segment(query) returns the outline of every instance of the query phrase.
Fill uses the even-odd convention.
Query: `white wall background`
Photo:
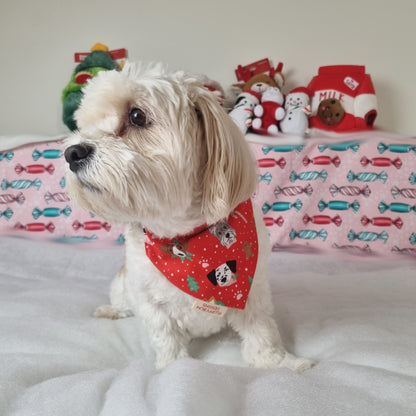
[[[106,44],[112,49],[127,47],[130,60],[163,61],[175,69],[180,68],[205,73],[227,87],[235,81],[234,70],[238,64],[246,64],[265,57],[272,59],[274,63],[283,62],[287,81],[286,92],[292,87],[307,84],[321,65],[344,64],[363,64],[372,77],[379,103],[378,127],[406,134],[416,135],[416,21],[416,0],[383,1],[379,0],[258,0],[254,1],[242,0],[116,0],[0,0],[0,84],[1,88],[0,115],[0,135],[27,133],[54,135],[67,131],[61,120],[61,91],[67,83],[74,68],[73,52],[88,51],[97,41]]]

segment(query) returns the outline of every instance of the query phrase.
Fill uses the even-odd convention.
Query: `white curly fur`
[[[244,138],[231,119],[218,103],[216,97],[202,86],[198,79],[183,72],[170,73],[159,65],[151,66],[127,65],[122,72],[104,71],[90,81],[84,90],[84,97],[75,116],[79,130],[70,139],[68,145],[86,144],[95,149],[81,169],[74,172],[68,169],[68,192],[80,205],[112,222],[126,223],[126,250],[125,263],[111,285],[110,304],[97,308],[95,316],[115,319],[135,315],[143,320],[156,353],[156,367],[161,368],[178,358],[187,356],[191,338],[211,335],[228,324],[241,335],[243,357],[250,365],[267,368],[287,367],[301,372],[313,365],[309,360],[295,357],[284,349],[276,324],[272,317],[273,310],[268,282],[266,276],[266,262],[270,250],[268,238],[260,215],[256,213],[259,247],[258,266],[245,310],[229,309],[223,317],[213,317],[191,308],[194,299],[176,288],[162,276],[145,255],[142,228],[150,229],[155,236],[171,238],[188,233],[201,224],[212,224],[228,216],[232,209],[251,196],[256,184],[255,166]],[[146,127],[133,126],[129,119],[130,108],[139,107],[146,115]]]

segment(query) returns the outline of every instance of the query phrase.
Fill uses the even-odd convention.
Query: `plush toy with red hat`
[[[256,62],[254,62],[245,66],[239,65],[235,71],[237,80],[242,82],[233,85],[233,87],[243,91],[255,91],[261,94],[269,87],[275,87],[282,88],[284,84],[285,80],[284,76],[282,72],[283,64],[281,61],[274,69],[269,59],[265,58]]]
[[[252,126],[253,131],[260,134],[265,134],[276,135],[278,132],[278,122],[283,119],[285,112],[283,106],[284,98],[279,88],[275,87],[270,87],[264,91],[261,99],[261,103],[254,108],[254,115],[256,116],[253,121]]]
[[[255,106],[259,104],[260,100],[260,94],[254,91],[247,91],[238,95],[237,100],[233,108],[229,114],[230,116],[244,134],[246,133],[248,128],[251,126],[253,118],[253,113]]]
[[[304,136],[307,131],[309,126],[309,117],[311,113],[310,102],[311,92],[308,88],[302,87],[296,87],[287,94],[285,101],[285,115],[280,124],[280,128],[283,133],[298,135]]]

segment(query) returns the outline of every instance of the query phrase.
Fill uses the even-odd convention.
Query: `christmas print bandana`
[[[146,230],[145,248],[147,256],[162,274],[173,284],[186,293],[199,300],[213,304],[233,308],[244,309],[257,265],[258,251],[257,232],[255,226],[253,208],[251,200],[247,200],[236,207],[227,219],[210,226],[205,225],[197,228],[190,234],[172,239],[160,239],[153,236],[150,232]]]

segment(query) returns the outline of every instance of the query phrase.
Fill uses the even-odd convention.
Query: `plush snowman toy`
[[[310,101],[311,92],[306,87],[298,87],[289,92],[290,93],[286,96],[285,105],[285,116],[280,123],[280,128],[283,133],[285,133],[304,136],[307,131],[309,126],[309,115],[311,114]]]
[[[251,126],[253,118],[253,113],[255,106],[259,104],[260,100],[260,94],[254,91],[248,91],[242,93],[238,95],[237,100],[233,108],[229,114],[236,124],[244,134],[246,133],[248,128]]]

